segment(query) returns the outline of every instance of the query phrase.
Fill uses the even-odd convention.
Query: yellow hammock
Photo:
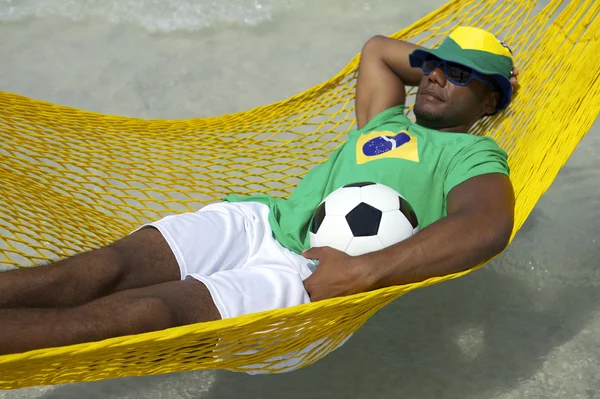
[[[339,73],[324,83],[284,101],[232,115],[186,120],[145,120],[92,113],[0,92],[0,208],[4,216],[0,223],[0,264],[28,266],[108,244],[145,222],[221,199],[226,193],[268,192],[285,197],[305,173],[339,145],[354,122],[353,96],[358,55]],[[480,123],[472,133],[491,135],[508,151],[517,198],[516,232],[596,119],[600,109],[599,0],[552,1],[542,9],[533,2],[455,0],[392,36],[432,46],[438,44],[457,25],[478,26],[492,31],[514,48],[522,86],[509,111]],[[413,284],[235,318],[96,342],[0,356],[0,389],[206,369],[272,373],[312,364],[338,346],[380,308],[413,289],[461,276],[466,272]]]

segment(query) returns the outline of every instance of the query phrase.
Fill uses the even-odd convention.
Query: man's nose
[[[443,64],[442,64],[428,75],[430,81],[436,83],[442,87],[444,87],[447,82],[447,79],[444,71],[444,67]]]

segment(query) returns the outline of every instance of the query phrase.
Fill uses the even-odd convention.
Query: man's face
[[[441,66],[422,78],[417,92],[414,111],[418,123],[429,128],[440,129],[463,125],[471,125],[486,113],[493,112],[486,97],[490,95],[491,90],[482,82],[473,78],[466,86],[455,85],[448,80]]]

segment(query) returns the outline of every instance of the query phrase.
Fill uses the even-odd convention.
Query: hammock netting
[[[0,206],[4,216],[0,221],[0,263],[24,268],[109,244],[144,223],[170,214],[195,210],[230,193],[267,193],[286,197],[308,170],[324,160],[354,126],[354,92],[359,58],[358,54],[333,78],[289,99],[243,112],[215,117],[180,120],[151,120],[105,115],[47,103],[0,91]],[[508,153],[516,195],[516,233],[595,120],[600,109],[600,39],[599,2],[594,0],[552,1],[542,8],[535,1],[455,0],[395,34],[395,38],[435,47],[458,25],[476,26],[492,31],[514,50],[521,87],[507,111],[479,123],[471,133],[492,136]],[[0,356],[0,389],[5,389],[204,369],[225,369],[239,372],[274,373],[308,366],[339,346],[382,307],[414,289],[462,276],[482,265],[464,272],[407,285],[234,318],[89,343]],[[415,99],[411,88],[408,99]]]

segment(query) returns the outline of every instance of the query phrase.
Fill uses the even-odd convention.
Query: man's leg
[[[163,283],[158,285],[119,292],[93,301],[77,307],[54,309],[0,309],[0,354],[17,353],[35,349],[68,345],[100,340],[114,337],[153,331],[205,321],[217,320],[221,317],[206,286],[197,280],[190,279],[181,281]]]
[[[19,308],[29,307],[33,308],[77,306],[112,293],[181,279],[180,270],[174,255],[159,231],[151,227],[141,229],[109,246],[71,257],[52,264],[0,273],[0,309]]]

